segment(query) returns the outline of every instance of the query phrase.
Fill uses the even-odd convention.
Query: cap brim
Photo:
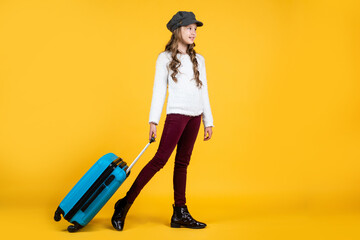
[[[203,23],[194,19],[191,19],[183,21],[184,22],[180,25],[185,26],[195,23],[198,27],[199,27],[203,26]]]

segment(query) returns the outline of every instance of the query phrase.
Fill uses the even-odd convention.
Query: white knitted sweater
[[[192,63],[189,54],[178,54],[177,57],[182,65],[178,68],[179,72],[176,76],[178,81],[174,82],[171,76],[173,71],[168,67],[171,61],[171,56],[170,52],[164,51],[159,54],[156,63],[156,68],[152,99],[149,119],[149,123],[152,122],[158,125],[166,96],[167,89],[168,87],[169,92],[166,111],[167,114],[176,113],[192,116],[196,116],[202,114],[203,123],[205,127],[213,126],[213,119],[209,101],[204,57],[200,54],[196,54],[200,76],[199,77],[203,84],[200,89],[196,86],[196,82],[194,78]]]

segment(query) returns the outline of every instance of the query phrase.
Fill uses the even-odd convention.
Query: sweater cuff
[[[213,122],[207,122],[204,120],[203,119],[204,128],[209,127],[214,127]]]
[[[149,121],[149,125],[151,123],[155,123],[153,124],[158,125],[158,123],[153,121]]]

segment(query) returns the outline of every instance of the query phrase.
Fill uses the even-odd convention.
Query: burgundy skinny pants
[[[176,145],[177,145],[177,149],[175,161],[173,180],[174,198],[176,206],[182,206],[186,204],[186,199],[185,195],[187,171],[194,144],[196,140],[201,122],[201,115],[197,116],[188,116],[180,114],[168,114],[166,117],[165,123],[159,146],[155,155],[142,170],[137,177],[127,194],[127,201],[132,204],[143,188],[156,173],[166,164]]]

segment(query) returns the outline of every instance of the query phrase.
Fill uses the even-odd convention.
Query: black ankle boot
[[[192,217],[188,211],[187,206],[179,207],[175,207],[177,206],[173,205],[173,215],[171,219],[171,227],[174,228],[186,227],[187,228],[198,229],[205,228],[207,225],[204,223],[199,222],[192,218]]]
[[[123,229],[126,215],[132,204],[127,202],[127,200],[125,196],[124,198],[117,201],[114,208],[115,208],[115,211],[111,220],[113,227],[117,230],[122,231]]]

